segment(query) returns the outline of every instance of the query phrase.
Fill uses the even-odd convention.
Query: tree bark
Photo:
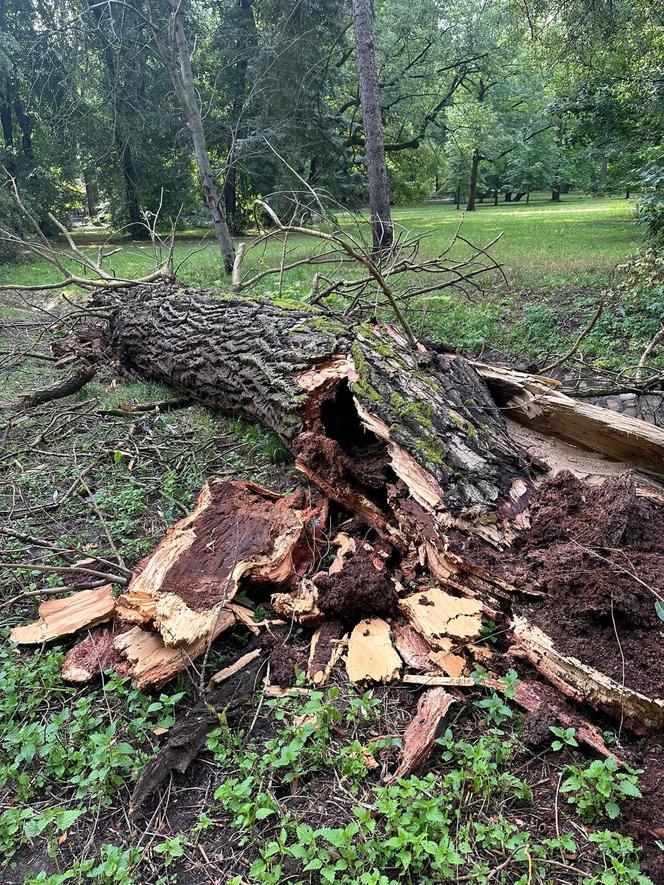
[[[124,364],[147,377],[159,379],[190,392],[202,403],[256,420],[276,432],[295,452],[298,467],[333,499],[360,513],[369,524],[398,543],[404,543],[403,523],[427,524],[434,537],[438,519],[481,519],[488,526],[501,523],[501,506],[510,500],[514,482],[528,474],[519,449],[507,436],[504,421],[484,382],[467,361],[455,354],[425,350],[413,352],[394,329],[362,325],[352,330],[312,310],[284,309],[271,303],[209,296],[196,290],[183,291],[174,285],[153,285],[134,288],[126,297],[102,292],[98,302],[117,307],[107,333],[111,346]]]
[[[373,244],[376,251],[390,247],[393,240],[393,227],[391,218],[382,115],[376,64],[371,0],[352,0],[352,9],[355,32],[356,57],[365,137],[365,145],[371,217],[373,232]]]
[[[177,84],[176,89],[187,118],[187,124],[191,134],[195,155],[201,176],[203,193],[210,212],[216,237],[223,257],[226,272],[231,273],[234,257],[234,248],[224,213],[221,207],[221,192],[210,162],[202,119],[201,111],[194,86],[190,52],[184,28],[183,17],[183,4],[177,0],[172,0],[174,34],[180,75],[176,79]]]
[[[468,212],[476,211],[476,197],[478,177],[480,158],[479,152],[475,149],[472,154],[470,176],[468,199],[466,209]]]
[[[559,187],[554,187],[552,188],[552,192],[551,201],[554,202],[560,202],[561,198],[561,192]]]
[[[232,23],[235,38],[236,54],[233,89],[233,102],[230,117],[230,142],[223,187],[224,209],[229,230],[233,234],[239,234],[243,225],[238,215],[237,186],[237,153],[236,144],[240,136],[242,114],[246,95],[246,78],[249,58],[256,42],[256,27],[253,9],[253,0],[239,0]]]
[[[112,44],[104,28],[104,11],[101,5],[90,0],[86,0],[87,6],[94,17],[101,45],[107,83],[113,102],[120,110],[119,114],[114,112],[113,133],[113,143],[122,178],[125,200],[127,223],[126,230],[132,239],[141,240],[149,239],[149,232],[144,220],[136,184],[137,177],[128,135],[122,122],[127,114],[126,100],[122,86],[118,78],[118,72]],[[113,15],[113,7],[109,3],[108,14]]]
[[[169,74],[175,91],[187,121],[201,178],[202,190],[211,218],[216,237],[223,259],[225,271],[231,274],[234,258],[234,248],[222,206],[222,191],[213,172],[207,146],[200,107],[194,83],[190,51],[184,28],[184,4],[178,0],[171,0],[171,18],[169,30],[173,32],[174,46],[173,52],[165,41],[154,0],[148,0],[147,5],[151,30],[159,56]]]

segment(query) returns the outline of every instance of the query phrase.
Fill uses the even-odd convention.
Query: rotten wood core
[[[633,466],[660,477],[664,469],[664,431],[563,397],[551,379],[470,363],[457,354],[420,346],[413,351],[394,327],[364,325],[350,329],[316,311],[223,297],[161,284],[95,295],[96,302],[114,310],[106,329],[94,328],[90,337],[104,337],[116,358],[133,371],[169,383],[207,405],[257,420],[280,435],[294,453],[297,467],[319,492],[312,497],[302,490],[284,498],[250,483],[211,482],[204,487],[195,509],[175,526],[137,569],[111,614],[113,627],[96,629],[66,656],[67,678],[87,679],[105,663],[132,675],[140,687],[158,685],[195,661],[225,629],[271,630],[251,623],[251,614],[231,602],[238,589],[268,591],[278,616],[314,631],[305,670],[312,685],[323,685],[342,658],[348,678],[357,683],[402,681],[427,688],[404,749],[403,771],[420,763],[449,704],[445,689],[471,686],[470,672],[476,660],[491,670],[493,655],[477,642],[488,619],[501,626],[501,656],[509,650],[512,661],[526,660],[565,697],[608,713],[639,732],[664,725],[664,700],[615,680],[567,651],[530,618],[547,592],[498,566],[514,557],[531,531],[532,512],[547,476],[548,451],[555,471],[571,469],[593,488],[608,474],[626,477]],[[656,480],[634,477],[635,494],[652,509],[661,506],[664,496]],[[235,680],[258,659],[257,655],[218,675],[222,685]],[[602,754],[605,749],[594,727],[584,719],[584,740]],[[617,465],[571,447],[569,442],[624,461]],[[536,689],[521,699],[526,709],[537,706]],[[551,432],[568,441],[549,445]],[[518,431],[504,416],[519,421]]]

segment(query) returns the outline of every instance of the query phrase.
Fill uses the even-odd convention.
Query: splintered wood
[[[344,628],[340,622],[333,620],[326,620],[314,634],[311,641],[308,665],[308,677],[314,685],[319,686],[323,685],[327,682],[332,671],[344,651],[344,643],[342,639]]]
[[[664,476],[664,429],[650,423],[592,404],[572,399],[556,389],[561,383],[549,377],[524,373],[504,367],[499,367],[473,362],[474,367],[503,402],[506,414],[518,422],[592,451],[660,476]]]
[[[256,634],[260,628],[252,622],[252,611],[231,602],[241,581],[285,585],[294,577],[294,557],[305,571],[315,556],[315,544],[307,534],[307,526],[328,512],[307,507],[303,491],[284,497],[249,482],[215,481],[204,485],[194,510],[170,529],[152,553],[139,564],[126,591],[115,601],[110,585],[77,593],[64,599],[49,600],[40,605],[38,622],[14,628],[11,639],[20,643],[41,643],[114,619],[115,630],[95,631],[65,655],[63,677],[81,683],[110,666],[133,677],[139,689],[161,684],[190,665],[218,635],[239,623]]]
[[[119,599],[123,619],[140,624],[151,622],[160,634],[166,646],[177,647],[209,637],[214,633],[220,609],[233,599],[242,577],[278,584],[283,582],[293,573],[292,554],[304,531],[305,517],[294,495],[284,498],[251,483],[225,482],[205,483],[194,511],[169,530],[162,542],[138,567],[126,591]]]
[[[40,604],[38,611],[39,619],[33,623],[16,627],[11,631],[10,640],[19,644],[38,644],[71,634],[81,629],[99,624],[111,619],[115,612],[116,602],[112,594],[111,585],[105,585],[98,588],[83,590],[64,598],[48,600]]]
[[[573,657],[565,655],[557,649],[552,638],[522,617],[516,617],[511,624],[515,642],[509,651],[513,657],[525,658],[554,686],[566,696],[577,702],[587,704],[624,722],[634,731],[641,734],[664,726],[664,698],[652,698],[618,683],[606,675]]]

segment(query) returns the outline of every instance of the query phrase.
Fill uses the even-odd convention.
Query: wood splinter
[[[72,634],[86,627],[91,627],[111,619],[115,613],[116,601],[112,594],[112,585],[109,584],[96,588],[82,590],[64,598],[45,600],[38,608],[39,619],[32,623],[15,627],[10,634],[10,641],[20,644],[39,644]]]

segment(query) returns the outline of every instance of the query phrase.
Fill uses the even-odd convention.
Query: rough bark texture
[[[389,247],[392,243],[393,233],[389,201],[389,192],[385,154],[384,137],[373,30],[372,0],[352,0],[352,11],[355,30],[356,59],[363,118],[370,204],[373,232],[374,248],[378,250]]]
[[[482,379],[466,360],[454,354],[423,349],[413,352],[395,328],[364,325],[347,329],[316,311],[227,297],[165,285],[137,287],[125,296],[101,294],[99,303],[119,305],[108,332],[112,349],[126,365],[145,375],[176,385],[210,406],[256,419],[279,434],[295,451],[300,469],[317,482],[331,498],[360,511],[371,525],[382,530],[398,521],[422,524],[424,511],[427,521],[492,513],[497,520],[503,508],[511,506],[515,481],[526,474],[525,466]]]

